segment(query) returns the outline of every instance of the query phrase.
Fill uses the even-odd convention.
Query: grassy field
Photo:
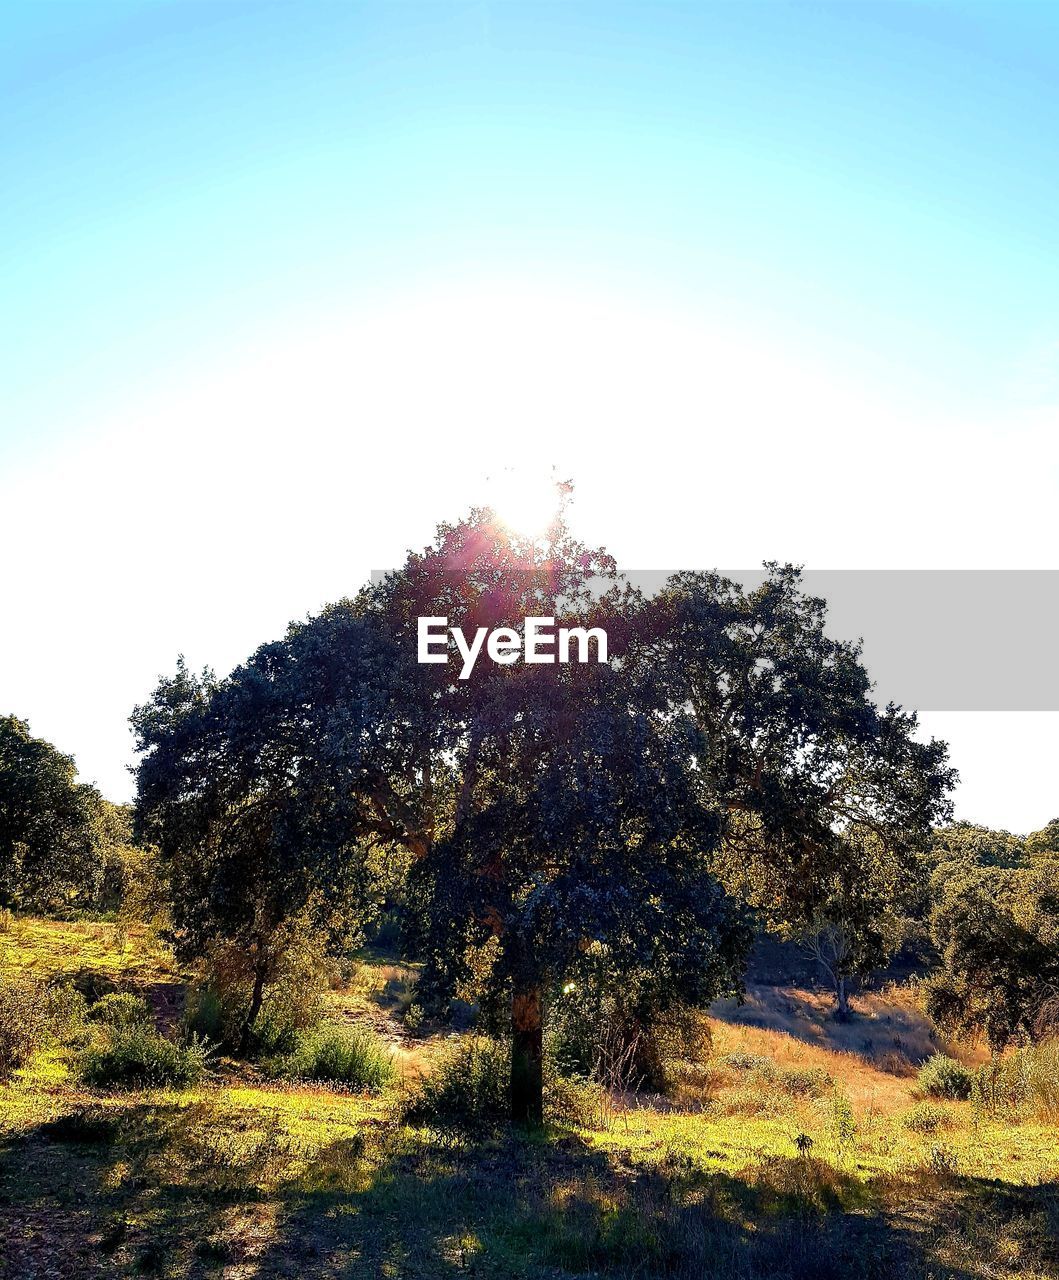
[[[0,1088],[0,1277],[70,1276],[381,1277],[759,1277],[1042,1277],[1059,1275],[1059,1143],[1054,1122],[992,1117],[968,1102],[926,1103],[915,1096],[914,1061],[936,1047],[912,1000],[899,991],[873,995],[845,1027],[826,1018],[826,1003],[809,990],[759,985],[743,1007],[718,1007],[709,1060],[687,1066],[673,1099],[612,1098],[585,1127],[557,1127],[535,1138],[505,1136],[474,1142],[400,1122],[396,1100],[434,1061],[447,1035],[408,1036],[396,1014],[407,1002],[412,971],[382,960],[365,962],[347,989],[331,993],[329,1015],[335,1022],[368,1023],[391,1045],[403,1083],[374,1096],[266,1082],[245,1065],[219,1061],[206,1083],[189,1090],[103,1093],[80,1087],[61,1051],[44,1052]],[[131,989],[146,996],[162,1026],[179,1019],[184,981],[161,947],[109,925],[17,920],[0,938],[0,972],[75,976],[82,987]]]

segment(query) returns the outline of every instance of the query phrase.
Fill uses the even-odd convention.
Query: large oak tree
[[[492,996],[506,999],[512,1033],[512,1113],[518,1122],[540,1121],[543,1019],[549,993],[590,949],[613,971],[665,973],[673,999],[702,1003],[736,988],[749,936],[742,900],[770,897],[789,914],[815,910],[843,857],[843,832],[856,824],[904,855],[944,811],[949,776],[941,745],[916,742],[914,717],[874,706],[857,648],[826,637],[823,605],[802,595],[795,570],[772,567],[764,587],[749,593],[717,575],[678,575],[651,598],[624,585],[611,558],[572,541],[560,516],[542,541],[521,540],[481,510],[462,523],[440,527],[437,541],[389,576],[263,648],[224,682],[195,683],[183,672],[140,711],[140,823],[175,869],[177,921],[192,946],[217,930],[240,930],[267,970],[268,938],[290,912],[316,901],[322,914],[368,892],[370,858],[398,849],[408,857],[425,925],[426,988],[451,992],[474,968]],[[468,681],[452,666],[417,663],[417,620],[442,615],[469,635],[478,627],[522,629],[529,615],[607,629],[611,660],[608,664],[501,665],[481,660]],[[747,884],[731,871],[741,859]]]

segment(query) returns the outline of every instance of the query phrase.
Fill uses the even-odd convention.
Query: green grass
[[[275,1074],[290,1079],[328,1083],[353,1089],[379,1090],[392,1083],[396,1079],[397,1072],[392,1056],[371,1032],[363,1028],[325,1027],[300,1035],[293,1051],[274,1060],[271,1066]]]
[[[219,1063],[216,1075],[185,1089],[149,1087],[112,1092],[90,1087],[70,1069],[76,1052],[50,1047],[0,1085],[0,1276],[13,1280],[58,1273],[85,1276],[255,1277],[436,1278],[449,1276],[573,1280],[588,1277],[742,1280],[826,1280],[847,1276],[878,1280],[1043,1279],[1059,1273],[1059,1153],[1053,1123],[1005,1111],[994,1115],[973,1101],[916,1102],[914,1077],[890,1075],[851,1053],[835,1053],[774,1031],[716,1024],[713,1058],[701,1065],[687,1106],[610,1103],[584,1127],[557,1124],[537,1138],[459,1134],[406,1124],[387,1092],[339,1092],[322,1084],[264,1081],[244,1067]],[[154,982],[180,982],[157,949],[141,955],[134,939],[120,955],[89,925],[15,924],[45,955],[28,952],[26,969],[77,965],[77,935],[120,988],[137,988],[129,976],[153,965]],[[428,1069],[441,1045],[426,1044],[421,1057],[400,1059],[406,1070]],[[360,994],[335,1007],[348,1017],[370,1013]]]

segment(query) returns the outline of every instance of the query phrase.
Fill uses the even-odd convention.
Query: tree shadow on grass
[[[464,1149],[444,1147],[419,1136],[375,1163],[369,1151],[361,1153],[372,1170],[362,1185],[342,1185],[341,1160],[332,1165],[337,1185],[315,1187],[289,1203],[259,1275],[303,1274],[349,1280],[388,1275],[423,1278],[462,1274],[496,1277],[584,1277],[761,1280],[904,1280],[982,1280],[1004,1274],[992,1255],[1011,1251],[1004,1224],[1022,1230],[1025,1256],[1035,1267],[1039,1257],[1059,1263],[1041,1219],[1055,1217],[1057,1188],[1005,1189],[1006,1206],[993,1206],[985,1184],[952,1178],[930,1186],[890,1186],[886,1203],[876,1201],[858,1180],[813,1157],[767,1157],[738,1174],[702,1170],[678,1159],[661,1160],[655,1168],[634,1170],[573,1137],[539,1142],[510,1137]],[[901,1203],[917,1203],[917,1215],[899,1212]]]
[[[854,1054],[877,1069],[899,1075],[913,1075],[915,1067],[941,1047],[930,1021],[918,1010],[889,1001],[877,992],[865,992],[853,998],[853,1015],[844,1022],[835,1018],[830,997],[811,990],[789,986],[748,984],[742,1004],[732,1000],[717,1001],[710,1010],[714,1017],[733,1026],[776,1032],[828,1051]]]
[[[156,1274],[180,1280],[286,1277],[356,1280],[389,1276],[415,1280],[451,1276],[705,1280],[847,1280],[983,1280],[987,1276],[1056,1274],[1059,1192],[1055,1186],[1025,1188],[958,1177],[944,1169],[868,1191],[850,1175],[810,1156],[764,1158],[737,1172],[708,1171],[675,1154],[635,1168],[570,1134],[526,1139],[506,1134],[471,1144],[375,1120],[306,1149],[290,1133],[258,1112],[232,1113],[208,1101],[151,1101],[140,1097],[100,1100],[9,1140],[0,1149],[0,1275],[5,1280]]]

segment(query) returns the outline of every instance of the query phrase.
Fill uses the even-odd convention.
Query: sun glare
[[[544,538],[560,507],[560,492],[558,480],[551,473],[509,468],[489,479],[489,503],[496,515],[511,532],[532,540]]]

